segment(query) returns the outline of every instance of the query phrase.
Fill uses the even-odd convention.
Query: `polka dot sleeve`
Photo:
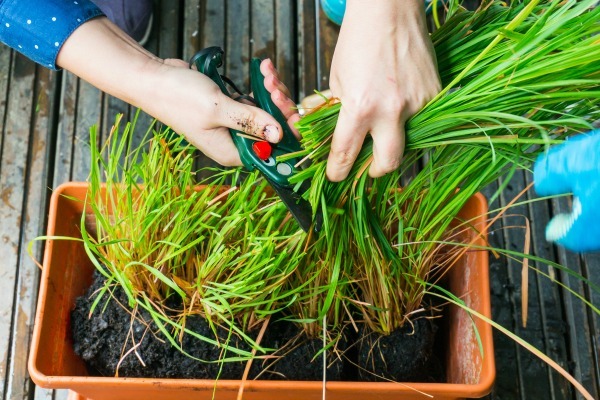
[[[56,58],[62,45],[75,29],[85,22],[95,17],[103,15],[99,8],[89,0],[0,0],[0,40],[4,43],[45,67],[56,69]]]

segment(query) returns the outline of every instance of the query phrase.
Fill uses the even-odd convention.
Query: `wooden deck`
[[[0,393],[3,399],[65,399],[67,392],[38,389],[29,379],[26,366],[37,295],[39,271],[26,252],[31,239],[44,233],[50,190],[63,182],[85,180],[89,167],[86,143],[90,126],[97,123],[105,135],[117,113],[133,114],[130,106],[101,92],[69,73],[48,71],[0,45],[0,339]],[[296,100],[318,89],[327,88],[330,64],[338,29],[324,18],[314,0],[187,0],[183,2],[163,0],[156,2],[155,24],[148,49],[162,57],[176,57],[187,59],[198,50],[208,45],[220,45],[226,49],[225,73],[247,90],[247,65],[251,56],[272,57]],[[521,325],[521,265],[505,258],[491,258],[493,318],[543,351],[572,373],[597,398],[600,394],[600,375],[598,347],[600,343],[600,318],[556,282],[561,283],[595,304],[600,304],[600,293],[594,293],[566,273],[552,273],[545,264],[534,266],[551,275],[556,283],[535,273],[529,273],[529,316],[526,330]],[[492,399],[577,399],[572,387],[544,363],[498,332],[495,336],[497,377]],[[526,237],[523,228],[526,218],[531,225],[532,253],[559,262],[600,285],[600,255],[579,256],[547,244],[543,238],[544,226],[552,215],[568,208],[567,199],[549,202],[538,202],[517,207],[497,224],[490,237],[493,245],[521,250]],[[492,209],[508,202],[532,180],[529,174],[517,173],[492,205]],[[40,258],[43,245],[35,245],[34,254]],[[143,115],[142,124],[150,124],[150,118]],[[489,195],[496,191],[492,187],[485,192]],[[530,191],[526,198],[535,198]]]

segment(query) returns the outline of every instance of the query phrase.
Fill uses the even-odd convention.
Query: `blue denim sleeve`
[[[65,41],[80,25],[97,16],[103,15],[99,8],[89,0],[0,0],[0,41],[20,52],[37,63],[52,69],[56,69],[56,59],[59,51]]]

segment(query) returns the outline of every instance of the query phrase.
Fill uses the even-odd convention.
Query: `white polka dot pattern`
[[[90,0],[74,0],[70,2],[63,0],[22,0],[4,1],[0,0],[0,41],[20,52],[43,66],[56,69],[56,58],[63,43],[79,26],[92,18],[103,15],[99,8]]]

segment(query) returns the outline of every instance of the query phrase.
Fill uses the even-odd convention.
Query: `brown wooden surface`
[[[132,118],[135,110],[121,101],[106,95],[69,73],[47,71],[1,45],[0,53],[0,338],[0,392],[3,399],[66,399],[66,392],[37,389],[28,378],[26,363],[40,273],[26,252],[29,241],[44,232],[45,227],[49,189],[69,180],[85,180],[89,170],[88,139],[90,126],[97,123],[104,139],[117,112]],[[156,0],[155,25],[147,48],[162,57],[176,57],[187,59],[204,46],[219,45],[226,49],[225,73],[248,91],[248,62],[252,56],[271,57],[296,100],[328,86],[329,71],[338,31],[337,27],[325,18],[315,0],[196,0],[176,1]],[[598,347],[600,343],[599,317],[554,282],[533,272],[529,274],[529,316],[526,329],[521,326],[521,267],[517,261],[491,257],[493,318],[538,347],[574,374],[595,396],[599,395]],[[577,397],[570,385],[545,364],[498,332],[495,339],[498,374],[492,399],[569,399]],[[551,216],[569,207],[568,200],[563,199],[550,202],[538,202],[518,207],[496,224],[490,238],[493,245],[522,251],[525,219],[531,223],[532,252],[542,257],[558,261],[588,278],[596,284],[600,284],[600,257],[596,255],[579,256],[547,244],[543,238],[544,227]],[[491,205],[495,208],[506,204],[532,180],[527,173],[517,173]],[[554,278],[596,304],[600,301],[600,293],[594,293],[566,273],[557,272]],[[140,115],[140,135],[152,121],[147,115]],[[42,243],[33,246],[35,257],[40,258]],[[485,190],[490,198],[502,181]],[[544,265],[534,265],[546,274],[550,270]],[[529,192],[525,198],[532,199],[536,196]]]

